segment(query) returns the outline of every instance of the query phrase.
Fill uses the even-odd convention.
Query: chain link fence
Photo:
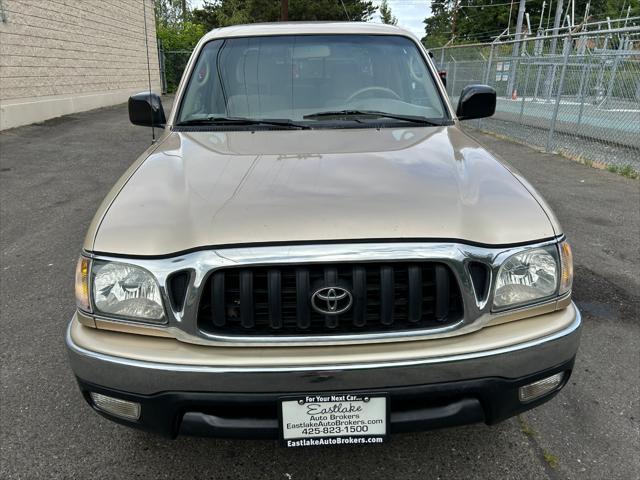
[[[613,170],[622,169],[640,172],[640,26],[600,31],[531,37],[519,40],[496,41],[486,44],[460,45],[431,49],[438,67],[447,71],[447,91],[455,106],[463,86],[475,83],[489,84],[496,89],[498,96],[496,114],[489,119],[467,122],[467,125],[503,135],[549,151],[556,151],[586,163],[599,163]]]
[[[193,50],[164,50],[160,44],[157,52],[159,56],[160,74],[163,94],[174,93],[178,86],[187,63]]]

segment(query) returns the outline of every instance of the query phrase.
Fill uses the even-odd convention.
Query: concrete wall
[[[156,43],[153,0],[0,0],[4,15],[0,12],[0,130],[40,121],[67,114],[125,102],[130,94],[148,89],[147,61],[144,31],[143,1],[146,2],[147,28],[151,71],[152,89],[159,93],[160,84]]]

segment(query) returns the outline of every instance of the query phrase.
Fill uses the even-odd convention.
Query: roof
[[[411,32],[398,27],[379,23],[357,22],[280,22],[276,23],[260,23],[230,26],[212,30],[201,39],[205,41],[217,38],[256,36],[307,34],[353,34],[386,35],[401,35],[415,37]]]

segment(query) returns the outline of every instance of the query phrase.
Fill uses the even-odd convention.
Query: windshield
[[[211,41],[204,46],[193,70],[183,97],[176,123],[183,124],[234,119],[256,120],[275,119],[316,126],[325,122],[337,123],[372,117],[391,122],[402,121],[402,116],[429,120],[434,123],[447,120],[442,100],[423,57],[414,42],[401,36],[346,35],[304,35],[300,36],[271,36],[223,39]],[[392,119],[380,114],[392,114]]]

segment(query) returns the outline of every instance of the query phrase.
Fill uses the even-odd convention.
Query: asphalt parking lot
[[[573,245],[576,264],[574,299],[583,312],[584,326],[581,348],[570,384],[549,404],[493,427],[482,425],[396,436],[383,446],[331,447],[285,450],[272,441],[235,441],[181,437],[173,442],[111,423],[94,413],[82,400],[67,362],[62,334],[74,310],[73,271],[85,231],[100,201],[123,171],[150,143],[150,130],[129,125],[125,106],[116,106],[0,133],[1,296],[0,347],[1,364],[0,421],[1,449],[0,479],[72,478],[217,478],[324,479],[404,478],[625,479],[638,478],[640,470],[640,336],[639,322],[640,298],[640,183],[479,133],[472,135],[523,173],[551,203]]]

